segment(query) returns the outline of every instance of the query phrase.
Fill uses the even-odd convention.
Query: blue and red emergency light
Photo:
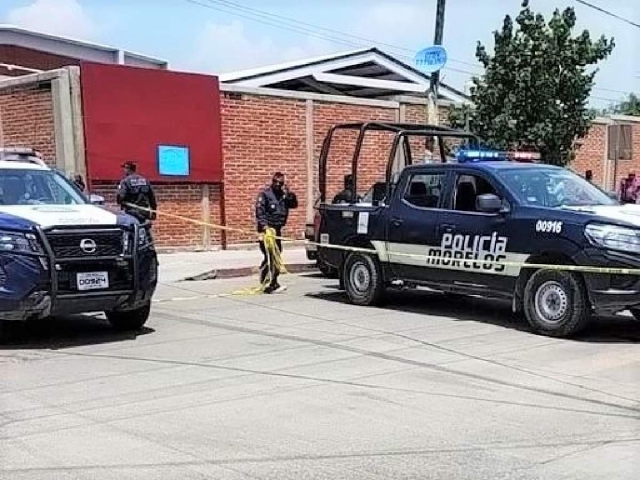
[[[485,161],[509,161],[532,162],[540,160],[540,153],[532,152],[504,151],[473,149],[471,150],[461,149],[456,154],[456,161],[459,163],[463,163]]]

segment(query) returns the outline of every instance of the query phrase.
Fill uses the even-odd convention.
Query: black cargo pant
[[[263,260],[260,266],[260,284],[264,283],[266,279],[271,278],[270,284],[266,287],[271,289],[279,287],[277,280],[280,273],[276,267],[274,258],[271,255],[266,249],[263,241],[259,241],[260,249],[263,255]],[[281,227],[272,227],[275,231],[276,236],[280,237],[281,233]],[[276,244],[280,252],[282,252],[282,243],[280,239],[276,239]]]

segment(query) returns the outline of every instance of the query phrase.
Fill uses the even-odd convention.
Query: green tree
[[[587,106],[596,70],[593,66],[608,56],[614,48],[614,40],[603,37],[593,42],[588,31],[573,36],[576,19],[574,8],[556,11],[547,23],[542,15],[533,13],[526,0],[514,22],[507,14],[500,31],[494,31],[494,54],[490,55],[484,45],[478,42],[476,56],[486,70],[482,76],[474,78],[471,93],[474,108],[463,107],[455,109],[450,113],[450,123],[461,128],[468,122],[470,129],[485,139],[492,147],[504,149],[511,148],[534,149],[540,152],[545,162],[557,165],[566,165],[573,157],[574,140],[585,136],[595,115]]]
[[[613,107],[611,113],[625,115],[640,116],[640,98],[638,95],[631,93],[627,98]]]

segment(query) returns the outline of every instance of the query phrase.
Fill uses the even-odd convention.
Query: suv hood
[[[581,213],[591,214],[601,218],[631,224],[640,227],[640,205],[632,204],[626,204],[622,205],[617,205],[574,207],[563,207],[564,209]]]
[[[116,225],[118,222],[118,215],[96,206],[87,204],[85,205],[28,205],[8,206],[0,205],[0,215],[6,214],[32,222],[42,227],[46,227],[66,225],[76,225],[80,227],[86,225]]]

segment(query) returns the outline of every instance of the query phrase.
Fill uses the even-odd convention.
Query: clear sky
[[[3,22],[105,44],[168,60],[173,69],[211,73],[219,73],[375,45],[410,64],[415,51],[432,43],[436,0],[1,0],[0,18]],[[573,6],[576,10],[580,29],[587,28],[595,38],[602,34],[615,38],[617,45],[611,57],[601,64],[592,100],[594,106],[603,107],[630,91],[640,92],[640,29],[580,4],[574,0],[530,0],[534,9],[549,16],[555,8]],[[442,81],[460,89],[473,73],[481,73],[474,56],[477,40],[491,46],[493,30],[499,28],[505,14],[517,15],[522,0],[447,0],[444,41],[451,59],[443,74]],[[640,24],[640,0],[589,0],[593,3]]]

